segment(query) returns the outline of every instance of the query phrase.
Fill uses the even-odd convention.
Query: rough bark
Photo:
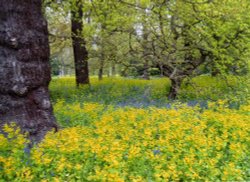
[[[43,17],[41,9],[42,7],[42,0],[11,0],[7,2],[4,0],[0,0],[0,82],[0,133],[3,125],[10,122],[14,122],[21,127],[22,131],[28,133],[31,140],[35,142],[39,141],[43,138],[47,131],[53,128],[57,129],[57,125],[53,113],[48,90],[48,85],[50,81],[49,49],[47,23]]]
[[[76,83],[78,87],[81,84],[89,84],[89,79],[88,60],[88,52],[86,48],[86,44],[84,38],[82,37],[83,21],[83,16],[82,5],[81,0],[77,0],[76,2],[72,4],[71,17],[71,25],[72,41],[74,57],[75,69]]]

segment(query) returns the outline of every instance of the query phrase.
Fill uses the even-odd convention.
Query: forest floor
[[[238,78],[231,77],[227,80],[206,76],[202,76],[183,83],[177,101],[168,101],[166,96],[170,86],[167,78],[155,78],[149,81],[137,79],[109,78],[99,81],[95,78],[91,78],[91,85],[86,86],[76,89],[73,77],[52,78],[50,89],[56,118],[60,126],[59,133],[50,132],[43,141],[32,149],[28,157],[24,150],[23,145],[26,141],[18,131],[10,127],[6,127],[6,131],[12,134],[9,139],[0,136],[0,181],[108,181],[112,182],[129,181],[137,182],[184,181],[250,181],[250,175],[250,139],[249,135],[250,129],[250,109],[247,82],[240,83]]]

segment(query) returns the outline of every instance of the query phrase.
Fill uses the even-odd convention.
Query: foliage
[[[145,109],[141,109],[128,107],[122,108],[106,107],[100,104],[86,103],[81,106],[77,103],[67,104],[66,109],[64,101],[60,101],[56,106],[56,112],[64,112],[65,116],[73,116],[69,122],[79,121],[75,126],[62,129],[55,134],[51,131],[41,143],[33,148],[28,161],[24,158],[25,154],[23,150],[25,141],[20,134],[7,125],[5,131],[9,133],[9,139],[1,135],[0,156],[0,179],[4,181],[125,181],[223,181],[246,181],[250,180],[249,167],[250,162],[249,143],[249,113],[250,109],[249,105],[241,106],[240,110],[234,110],[228,109],[223,101],[209,105],[209,109],[204,110],[198,107],[188,107],[184,105],[176,105],[169,109],[152,107]],[[91,123],[86,124],[84,119],[86,115]],[[14,136],[17,140],[11,140]],[[78,113],[79,119],[75,117]]]
[[[66,12],[60,7],[55,6],[55,4],[51,4],[45,8],[46,12],[46,18],[48,22],[49,36],[50,43],[51,65],[53,73],[53,75],[58,75],[58,71],[61,74],[73,74],[73,60],[71,44],[71,37],[70,18],[68,12]]]
[[[169,98],[175,99],[179,92],[180,85],[185,79],[205,73],[216,75],[220,74],[225,76],[229,74],[238,75],[246,75],[249,70],[249,50],[250,46],[249,21],[249,0],[241,0],[240,4],[237,0],[222,0],[204,1],[196,0],[190,1],[182,0],[156,1],[152,0],[142,1],[121,0],[117,1],[104,1],[94,0],[90,1],[81,1],[83,5],[83,19],[84,23],[82,35],[86,41],[87,49],[89,53],[89,66],[92,74],[97,75],[97,69],[100,79],[101,79],[104,72],[112,75],[116,67],[116,72],[123,76],[141,76],[146,79],[149,79],[151,69],[159,69],[158,74],[164,75],[168,77],[172,83],[170,91]],[[55,33],[57,42],[62,43],[65,37],[70,37],[69,28],[62,27],[69,27],[69,8],[75,8],[70,6],[70,3],[75,1],[57,1],[45,0],[49,5],[46,12],[49,21],[50,31]],[[58,44],[51,44],[52,50],[58,50]]]
[[[0,135],[0,181],[12,181],[16,179],[21,180],[19,179],[24,179],[27,181],[32,179],[30,175],[31,175],[30,167],[28,167],[29,159],[28,160],[28,155],[26,150],[28,145],[28,141],[25,139],[25,135],[21,134],[20,129],[16,127],[17,126],[13,123],[9,125],[5,125],[3,128],[4,133],[5,131],[5,135],[1,134]]]

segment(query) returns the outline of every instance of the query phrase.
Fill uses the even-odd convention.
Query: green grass
[[[120,77],[112,78],[105,78],[101,81],[98,81],[97,78],[90,78],[91,85],[82,86],[82,87],[76,90],[74,77],[65,77],[52,79],[50,86],[51,96],[54,103],[59,99],[63,98],[67,102],[71,103],[75,101],[84,102],[96,102],[108,105],[110,104],[123,106],[130,105],[138,107],[142,106],[165,106],[168,102],[167,97],[170,87],[170,81],[166,78],[156,78],[151,80],[129,79]],[[221,77],[212,77],[207,75],[203,75],[188,81],[184,81],[181,87],[177,100],[181,102],[202,101],[216,101],[222,99],[226,99],[232,102],[242,103],[247,101],[249,98],[249,79],[246,77],[227,77],[226,79]]]

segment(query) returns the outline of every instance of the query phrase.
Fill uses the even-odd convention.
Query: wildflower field
[[[86,86],[75,90],[73,78],[68,78],[57,78],[53,80],[50,87],[54,106],[54,111],[61,128],[59,132],[55,133],[51,131],[42,142],[33,147],[31,151],[27,149],[25,137],[13,126],[5,126],[5,131],[9,134],[7,138],[0,134],[0,181],[106,181],[111,182],[130,181],[135,182],[186,181],[250,181],[250,175],[250,121],[250,105],[248,101],[248,91],[236,90],[233,96],[227,89],[226,84],[214,78],[206,77],[195,78],[194,83],[201,87],[198,93],[189,86],[183,86],[179,98],[179,102],[169,103],[165,96],[169,86],[168,80],[160,78],[149,81],[137,80],[107,79],[99,82],[93,78],[91,86]],[[236,81],[232,79],[230,83],[236,86]]]

